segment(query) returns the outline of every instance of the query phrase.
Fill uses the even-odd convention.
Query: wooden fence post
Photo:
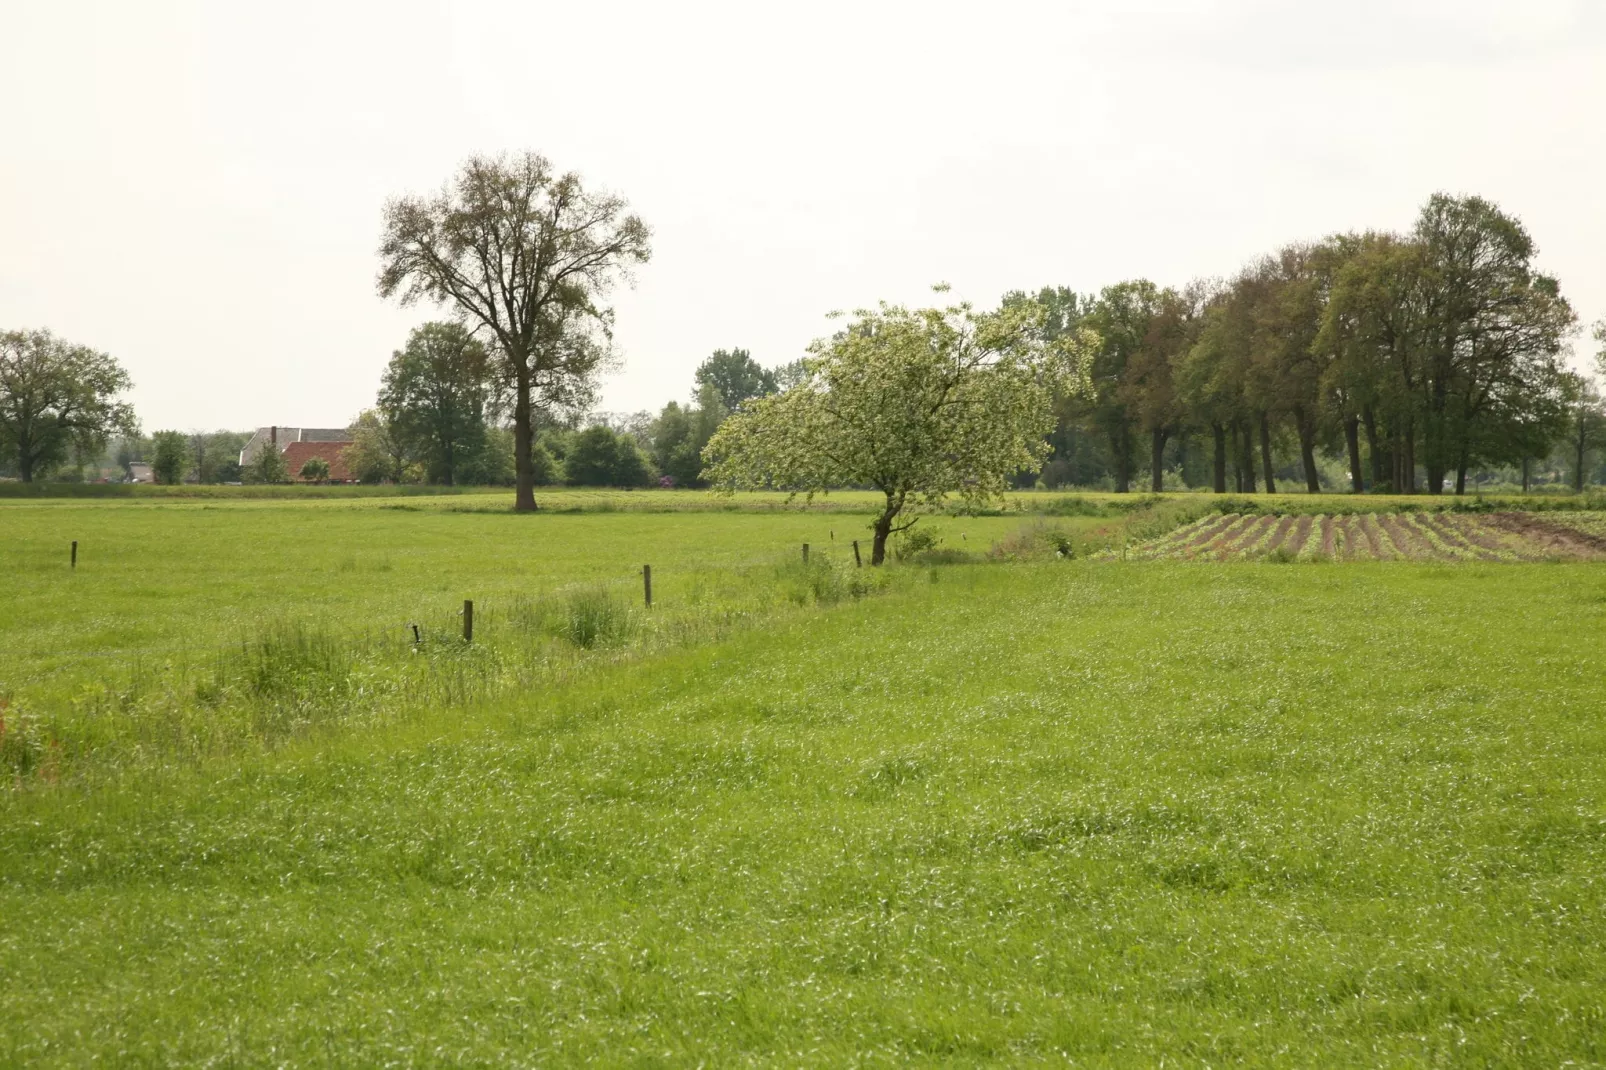
[[[78,554],[78,541],[73,539],[71,543],[70,560],[70,568],[76,569],[76,561]]]
[[[858,540],[853,540],[852,545],[855,559],[856,567],[862,567],[862,562]]]
[[[809,557],[809,543],[802,543],[802,559],[805,565],[807,564]]]
[[[465,642],[471,642],[473,637],[473,629],[474,609],[472,600],[465,600],[463,604],[463,635]]]
[[[651,566],[648,564],[644,564],[643,569],[644,591],[645,606],[650,609],[652,605],[652,579]]]

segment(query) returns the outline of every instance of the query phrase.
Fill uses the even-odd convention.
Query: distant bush
[[[897,536],[894,544],[893,553],[895,559],[902,561],[912,560],[923,554],[936,550],[942,541],[939,533],[933,527],[917,525],[904,531]]]
[[[1038,521],[1024,526],[994,543],[987,555],[995,560],[1009,560],[1026,561],[1057,557],[1068,559],[1076,556],[1075,541],[1071,533],[1059,526]]]
[[[807,562],[797,559],[776,567],[776,575],[782,593],[787,600],[799,605],[815,604],[830,605],[846,600],[861,598],[884,585],[887,579],[883,570],[854,567],[848,560],[837,561],[825,553],[815,553]]]

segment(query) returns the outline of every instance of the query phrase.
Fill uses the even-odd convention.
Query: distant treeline
[[[1096,340],[1082,387],[1061,397],[1043,468],[1019,473],[1014,484],[1127,491],[1141,481],[1154,490],[1193,488],[1249,494],[1292,482],[1307,489],[1411,493],[1505,482],[1569,482],[1577,490],[1606,476],[1606,414],[1594,379],[1566,366],[1577,318],[1555,280],[1535,270],[1535,243],[1519,221],[1480,197],[1430,197],[1410,233],[1350,233],[1284,247],[1227,278],[1167,288],[1140,278],[1087,294],[1059,286],[1007,294],[1003,306],[1034,305],[1047,341],[1073,333]],[[353,421],[344,467],[363,483],[454,485],[514,484],[521,427],[526,429],[534,485],[706,487],[703,450],[726,418],[750,400],[784,390],[805,376],[803,361],[766,369],[744,349],[717,350],[696,369],[691,402],[670,401],[658,414],[595,415],[600,352],[590,348],[562,368],[563,346],[536,361],[529,411],[520,416],[501,344],[457,321],[435,321],[417,327],[387,366],[374,404]],[[62,481],[131,478],[134,463],[148,463],[158,483],[275,483],[295,479],[269,450],[244,469],[238,461],[248,433],[162,431],[142,438],[130,407],[117,399],[130,380],[113,358],[40,331],[0,332],[0,477]],[[1606,376],[1606,323],[1595,328],[1597,375]]]
[[[1292,470],[1312,493],[1335,468],[1351,490],[1439,493],[1449,484],[1460,494],[1470,471],[1491,468],[1521,469],[1563,447],[1578,487],[1598,462],[1606,421],[1593,382],[1568,370],[1563,359],[1577,318],[1554,280],[1533,269],[1534,243],[1520,223],[1481,198],[1435,195],[1408,235],[1367,232],[1290,245],[1248,266],[1234,278],[1169,290],[1144,279],[1120,283],[1088,296],[1060,287],[1007,295],[1005,303],[1034,302],[1046,307],[1054,333],[1090,326],[1100,339],[1089,394],[1063,398],[1042,481],[1048,485],[1106,486],[1124,492],[1145,469],[1152,489],[1162,490],[1169,472],[1186,485],[1241,492],[1270,491]]]

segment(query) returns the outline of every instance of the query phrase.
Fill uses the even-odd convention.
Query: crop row
[[[1269,559],[1286,561],[1317,560],[1518,561],[1562,558],[1583,559],[1606,558],[1606,517],[1588,513],[1556,513],[1541,518],[1515,513],[1485,515],[1438,513],[1392,512],[1302,516],[1229,513],[1203,518],[1134,548],[1128,556],[1137,559],[1226,560]]]

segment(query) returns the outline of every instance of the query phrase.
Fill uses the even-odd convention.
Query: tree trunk
[[[19,453],[18,462],[18,470],[21,483],[33,483],[34,469],[34,460],[31,453],[25,450]]]
[[[1585,460],[1587,441],[1586,409],[1580,404],[1576,444],[1576,458],[1574,482],[1575,493],[1582,493],[1584,484]]]
[[[1386,482],[1385,473],[1392,469],[1392,458],[1388,455],[1388,451],[1380,447],[1375,413],[1369,408],[1364,408],[1362,414],[1362,425],[1365,430],[1372,472],[1373,489]]]
[[[1308,492],[1313,494],[1320,493],[1320,480],[1314,456],[1314,443],[1315,431],[1301,408],[1295,415],[1297,432],[1300,440],[1301,460]]]
[[[1530,463],[1528,457],[1524,456],[1521,463],[1521,470],[1522,492],[1526,495],[1529,491],[1530,469]]]
[[[1163,453],[1168,434],[1164,428],[1156,428],[1151,431],[1151,488],[1153,493],[1160,493],[1163,489]]]
[[[1364,493],[1365,488],[1359,440],[1359,417],[1352,415],[1345,419],[1345,434],[1351,474],[1353,493]]]
[[[1249,422],[1245,421],[1242,426],[1241,444],[1240,449],[1241,491],[1250,494],[1256,493],[1256,481],[1253,457],[1253,431]]]
[[[1412,494],[1417,492],[1416,475],[1416,457],[1414,428],[1408,427],[1404,434],[1402,453],[1402,492]]]
[[[532,462],[533,428],[531,394],[532,386],[530,373],[522,366],[517,372],[514,429],[516,485],[515,511],[535,511],[537,507],[533,490],[533,466]]]
[[[1226,430],[1220,423],[1211,423],[1214,442],[1213,469],[1213,488],[1216,494],[1224,494],[1226,490],[1226,469],[1227,465],[1226,448]]]
[[[1269,428],[1269,420],[1266,412],[1261,412],[1259,419],[1259,429],[1264,480],[1267,494],[1276,494],[1275,487]]]
[[[1458,496],[1464,495],[1467,470],[1469,466],[1469,460],[1465,444],[1464,443],[1457,463],[1455,487],[1454,493]]]
[[[886,546],[894,520],[901,508],[901,499],[895,503],[894,495],[890,492],[885,492],[886,502],[883,513],[873,522],[873,536],[871,566],[880,566],[884,564],[886,555]]]
[[[1131,445],[1126,428],[1123,426],[1119,432],[1110,434],[1112,453],[1116,468],[1116,493],[1127,493],[1130,488],[1131,466]]]

